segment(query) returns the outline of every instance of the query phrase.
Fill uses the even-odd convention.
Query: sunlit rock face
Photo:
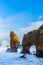
[[[12,52],[17,52],[18,47],[20,43],[20,42],[17,35],[12,31],[10,33],[10,49],[6,49]]]
[[[24,34],[22,42],[23,50],[22,48],[22,53],[30,53],[29,50],[31,45],[35,45],[36,47],[36,55],[39,56],[43,56],[43,25],[41,26],[36,30],[31,31],[26,34]]]

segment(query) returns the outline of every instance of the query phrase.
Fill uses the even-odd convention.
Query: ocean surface
[[[0,65],[43,65],[43,58],[35,57],[37,56],[33,55],[36,51],[34,50],[33,52],[32,49],[35,49],[33,46],[31,50],[31,54],[28,55],[27,53],[25,56],[25,58],[21,58],[19,57],[23,55],[24,54],[20,54],[22,47],[19,46],[18,51],[17,53],[11,52],[6,52],[6,49],[8,48],[4,47],[0,47]]]

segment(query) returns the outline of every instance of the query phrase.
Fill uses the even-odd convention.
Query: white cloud
[[[23,28],[19,28],[18,32],[19,31],[18,33],[20,41],[22,42],[23,37],[24,33],[25,35],[26,33],[39,28],[43,23],[43,21],[38,21],[34,22],[30,23],[31,24],[27,26],[29,27]]]
[[[11,30],[12,30],[16,32],[18,31],[16,30],[20,27],[24,26],[24,23],[24,22],[31,20],[32,17],[30,15],[28,16],[29,15],[25,12],[21,12],[17,14],[16,14],[5,19],[0,18],[0,40],[5,39],[7,37],[8,37],[9,34]],[[29,24],[28,23],[26,24],[25,22],[25,25]]]
[[[4,19],[0,18],[0,40],[2,40],[9,36],[8,32],[6,30],[6,24],[4,23]]]
[[[8,38],[9,34],[4,32],[0,32],[0,40],[2,40]]]
[[[38,19],[41,19],[42,17],[43,16],[39,16]]]
[[[41,25],[43,24],[43,21],[28,22],[28,23],[26,21],[31,21],[29,20],[33,17],[31,16],[29,17],[28,15],[22,12],[20,13],[19,13],[13,16],[9,17],[5,19],[0,18],[0,40],[2,40],[8,38],[10,30],[11,31],[12,30],[16,32],[21,42],[23,38],[23,35],[32,30],[36,29]],[[22,26],[25,24],[27,26],[25,27],[22,28]],[[39,16],[38,19],[41,19],[42,17],[43,16]],[[23,23],[25,22],[27,23]]]
[[[38,28],[39,27],[43,24],[43,21],[38,21],[34,22],[31,22],[30,25],[27,26],[29,27],[23,28],[18,29],[20,30],[20,31],[25,33]]]

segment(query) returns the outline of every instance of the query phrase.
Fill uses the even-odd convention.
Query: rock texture
[[[10,47],[12,52],[17,52],[18,47],[20,43],[20,42],[17,35],[12,31],[10,33]]]
[[[36,55],[39,56],[43,56],[43,25],[41,26],[36,30],[31,31],[26,34],[25,33],[23,39],[22,43],[23,49],[22,48],[22,53],[30,53],[29,50],[31,45],[35,45],[36,47]]]

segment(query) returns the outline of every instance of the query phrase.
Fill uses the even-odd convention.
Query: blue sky
[[[33,16],[37,16],[40,15],[38,16],[43,15],[43,0],[0,0],[0,17],[5,18],[9,17],[10,16],[14,15],[21,12],[25,11],[33,15]]]
[[[43,24],[43,0],[0,0],[0,41],[5,41],[10,38],[8,38],[9,36],[9,34],[12,29],[15,33],[16,31],[16,33],[18,36],[21,42],[22,40],[22,38],[24,34],[34,29],[36,29],[41,25]]]

